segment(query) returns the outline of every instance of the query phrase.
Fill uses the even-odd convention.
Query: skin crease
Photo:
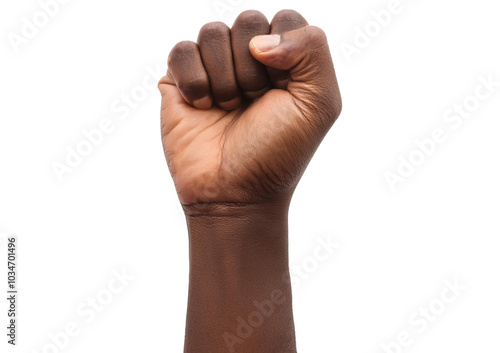
[[[282,10],[270,23],[259,11],[246,11],[239,16],[231,29],[221,22],[206,24],[200,31],[198,42],[180,42],[173,48],[168,60],[168,73],[158,84],[162,95],[161,128],[165,156],[181,203],[186,214],[190,243],[190,282],[185,344],[185,353],[216,352],[296,352],[288,266],[287,213],[292,194],[315,151],[341,112],[341,98],[326,37],[321,29],[309,25],[301,15],[291,10]],[[255,302],[270,301],[273,307],[272,314],[267,316],[262,312],[250,316],[256,309]],[[251,322],[250,334],[240,327],[241,321]],[[262,36],[270,35],[271,43],[262,44]],[[281,293],[281,300],[272,301],[273,294]]]

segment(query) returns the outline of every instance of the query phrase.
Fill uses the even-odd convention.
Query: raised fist
[[[256,203],[290,197],[313,154],[341,111],[341,99],[326,35],[321,29],[309,25],[299,13],[286,9],[278,13],[270,24],[264,15],[257,11],[246,11],[239,16],[231,29],[221,22],[208,23],[201,28],[197,43],[188,41],[178,43],[173,49],[168,60],[168,72],[158,83],[162,95],[161,128],[165,154],[181,203],[186,206],[203,203]]]

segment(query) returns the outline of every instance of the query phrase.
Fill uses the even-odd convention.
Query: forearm
[[[190,241],[190,280],[185,349],[185,353],[220,352],[284,353],[296,352],[295,341],[288,267],[288,247],[287,224],[288,201],[269,204],[226,205],[212,205],[202,209],[195,206],[185,207]]]

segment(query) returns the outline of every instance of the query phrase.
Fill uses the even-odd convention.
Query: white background
[[[498,275],[500,172],[498,165],[500,117],[500,87],[480,103],[460,127],[443,119],[443,113],[473,96],[482,76],[500,82],[499,9],[492,0],[457,1],[401,0],[400,11],[377,33],[372,14],[389,8],[389,0],[283,1],[233,0],[223,15],[215,11],[213,0],[199,1],[68,1],[35,34],[17,47],[11,44],[12,34],[22,36],[23,17],[31,21],[42,8],[36,0],[2,1],[0,8],[1,35],[0,174],[0,232],[19,236],[19,344],[14,350],[7,347],[3,328],[0,352],[51,352],[49,335],[62,331],[68,323],[75,322],[81,330],[60,351],[69,352],[182,352],[187,294],[188,252],[185,223],[164,159],[159,130],[159,95],[154,86],[158,76],[147,82],[146,97],[122,119],[122,96],[139,90],[150,71],[165,72],[169,50],[180,40],[196,40],[199,28],[206,22],[222,20],[231,25],[240,11],[257,8],[271,19],[281,8],[296,8],[312,24],[322,27],[328,33],[344,103],[343,113],[316,154],[298,188],[290,212],[290,252],[292,265],[310,264],[319,238],[333,237],[342,245],[294,290],[294,305],[299,353],[382,353],[381,343],[388,344],[406,330],[412,341],[402,352],[499,352],[500,285]],[[112,119],[114,131],[60,181],[53,169],[53,162],[65,163],[68,146],[74,148],[85,139],[82,131],[96,129],[102,119]],[[447,136],[393,192],[384,177],[387,172],[397,173],[401,157],[407,160],[418,147],[414,140],[430,138],[435,128],[441,128]],[[412,313],[434,301],[437,306],[446,280],[457,280],[468,288],[421,332],[409,323]],[[124,269],[134,277],[89,324],[76,308],[106,288],[115,272]],[[371,27],[369,42],[350,57],[341,48],[353,44],[358,29],[363,31]],[[5,309],[1,309],[1,328],[6,320]]]

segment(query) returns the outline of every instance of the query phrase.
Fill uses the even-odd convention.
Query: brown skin
[[[167,75],[159,81],[159,87],[162,97],[161,125],[165,155],[182,205],[186,215],[190,239],[190,284],[185,349],[185,353],[222,352],[282,353],[296,352],[290,289],[288,278],[287,211],[294,190],[315,151],[341,112],[341,98],[326,37],[322,30],[308,25],[305,19],[295,11],[285,10],[278,13],[270,24],[264,15],[257,11],[247,11],[241,14],[230,30],[224,23],[211,23],[202,27],[197,42],[181,42],[174,47],[169,58]],[[248,323],[248,316],[256,310],[255,301],[260,302],[271,300],[273,308],[270,316],[256,315],[251,334],[238,335],[239,317]]]

